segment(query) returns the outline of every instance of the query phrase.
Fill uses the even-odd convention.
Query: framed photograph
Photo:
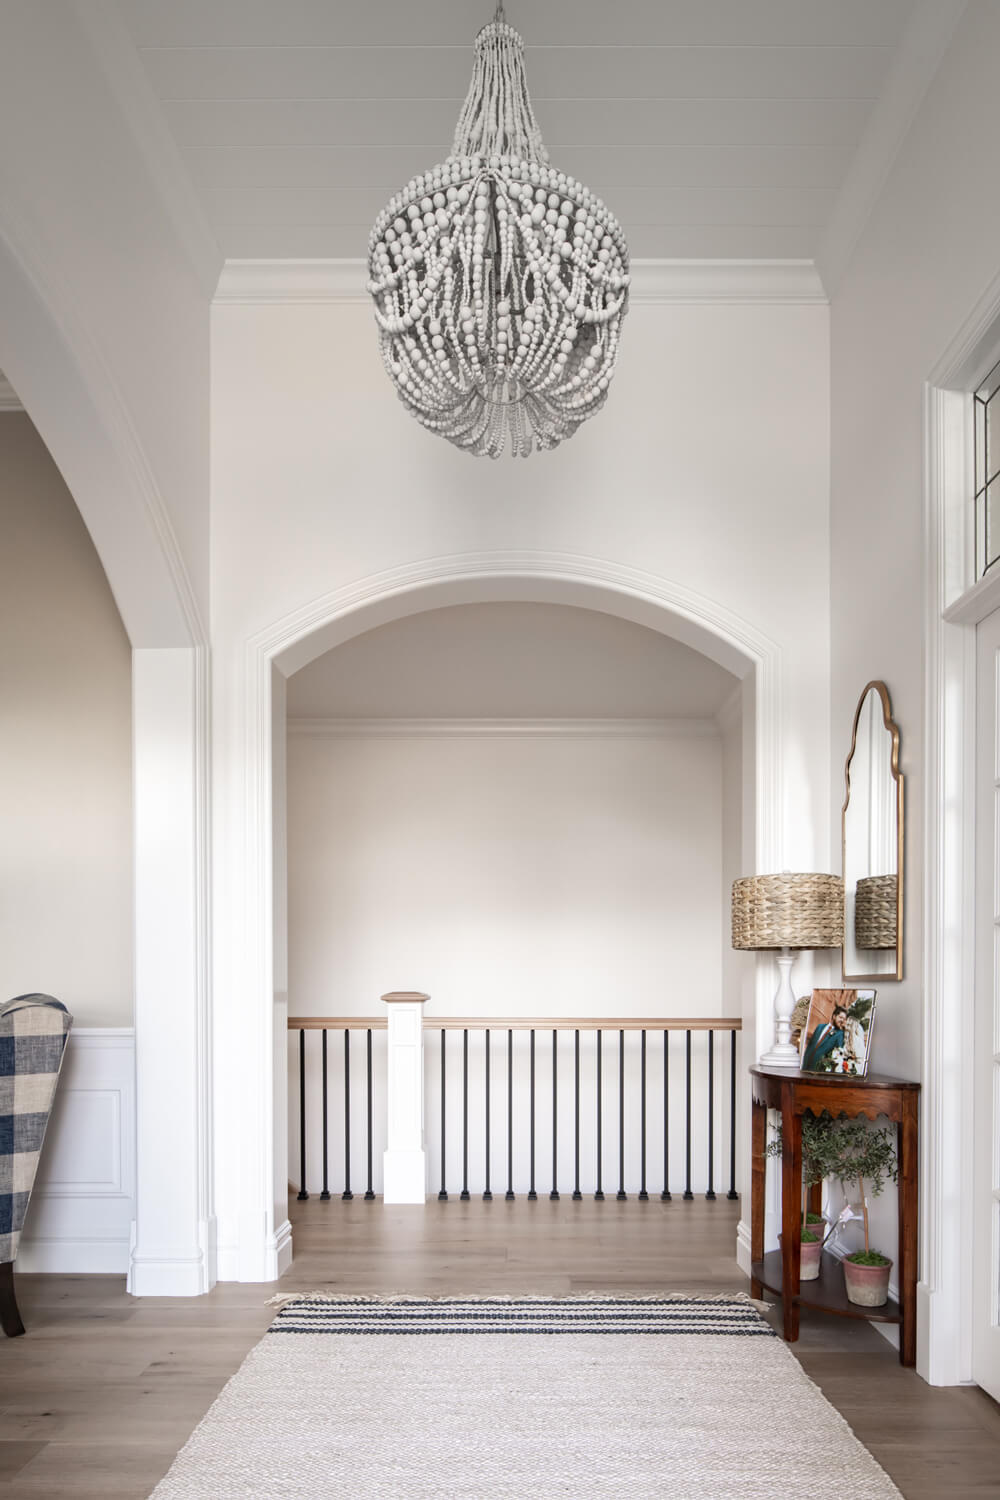
[[[867,1073],[870,1053],[876,994],[875,989],[814,989],[808,1015],[801,1037],[800,1067],[802,1072],[825,1073],[862,1077]]]

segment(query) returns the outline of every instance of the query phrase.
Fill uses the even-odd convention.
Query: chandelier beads
[[[424,426],[477,456],[499,457],[509,442],[514,457],[557,446],[603,406],[617,360],[621,324],[628,308],[628,250],[621,228],[601,200],[575,179],[551,167],[528,93],[521,36],[505,21],[501,3],[495,18],[477,36],[473,77],[447,161],[412,180],[382,211],[369,238],[369,290],[373,298],[383,360],[404,405]]]

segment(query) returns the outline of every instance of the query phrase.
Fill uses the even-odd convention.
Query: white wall
[[[26,414],[11,412],[0,415],[0,718],[0,998],[34,990],[52,993],[68,1005],[78,1025],[119,1027],[132,1024],[131,651],[102,567],[72,497]]]
[[[901,766],[908,779],[906,811],[906,888],[904,981],[881,985],[874,1065],[904,1076],[920,1077],[923,919],[921,885],[924,868],[924,647],[927,600],[922,500],[924,489],[924,383],[1000,267],[997,250],[1000,206],[981,191],[984,175],[991,172],[989,83],[1000,48],[1000,9],[973,0],[906,141],[832,307],[832,724],[831,757],[837,779],[835,838],[839,847],[843,763],[850,748],[851,724],[861,691],[873,677],[886,680],[901,733]]]
[[[267,656],[356,604],[383,598],[385,605],[339,623],[340,639],[436,602],[428,582],[467,570],[485,581],[437,598],[438,605],[504,598],[585,604],[546,588],[546,570],[569,578],[620,580],[599,607],[682,633],[683,616],[630,614],[632,597],[681,596],[726,639],[730,666],[742,642],[755,642],[770,663],[763,740],[782,756],[752,772],[768,782],[766,849],[770,868],[829,869],[828,572],[828,309],[816,301],[763,302],[738,290],[695,301],[638,302],[629,317],[620,368],[607,408],[563,447],[522,464],[476,462],[420,429],[400,407],[380,365],[369,308],[297,289],[285,302],[270,289],[257,303],[243,281],[242,300],[217,303],[213,313],[213,535],[217,1118],[220,1266],[253,1280],[274,1263],[275,1246],[253,1240],[271,1214],[270,1165],[259,1168],[273,1141],[259,1090],[270,1077],[273,989],[269,933],[262,939],[260,912],[269,911],[270,768]],[[293,672],[334,642],[325,635],[285,653],[284,670]],[[371,962],[363,986],[380,991]],[[742,956],[743,973],[754,972],[754,957]],[[389,983],[425,983],[402,975]]]
[[[469,733],[458,737],[400,733],[360,738],[314,732],[289,736],[289,988],[291,1013],[298,1015],[381,1015],[380,995],[413,986],[432,994],[431,1015],[726,1015],[722,985],[722,795],[720,738],[696,720],[692,731],[649,737]]]
[[[926,624],[938,607],[931,593],[923,505],[926,490],[925,387],[1000,271],[1000,204],[981,188],[992,176],[991,94],[1000,48],[1000,9],[985,0],[971,0],[894,165],[832,306],[832,626],[831,757],[837,773],[849,748],[851,723],[861,689],[872,677],[886,680],[901,733],[901,766],[906,782],[904,980],[880,983],[872,1068],[925,1081],[922,1109],[922,1280],[919,1367],[933,1380],[948,1383],[969,1378],[967,1308],[961,1303],[970,1278],[963,1256],[963,1173],[971,1156],[971,1141],[962,1137],[964,1055],[972,1044],[960,1036],[959,1019],[968,998],[968,977],[953,978],[962,961],[957,929],[928,934],[923,926],[928,891],[941,876],[941,853],[929,842],[924,814],[929,772],[926,747],[938,737],[925,658]],[[882,1249],[895,1254],[894,1196],[889,1195],[876,1207],[875,1232]],[[926,993],[939,982],[938,962],[949,966],[941,1016],[927,1017]],[[948,734],[961,736],[963,726],[954,694],[945,714]],[[958,907],[956,928],[961,925],[961,873],[949,866]],[[928,937],[938,945],[928,966]]]
[[[136,1168],[136,1076],[134,1034],[131,1028],[75,1028],[71,1032],[18,1253],[18,1272],[125,1274],[129,1266],[129,1247],[135,1212]]]

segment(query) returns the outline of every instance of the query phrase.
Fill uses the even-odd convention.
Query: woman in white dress
[[[866,1062],[866,1033],[860,1021],[855,1018],[848,1016],[844,1029],[844,1040],[843,1045],[846,1059],[850,1067],[850,1072],[864,1073]]]

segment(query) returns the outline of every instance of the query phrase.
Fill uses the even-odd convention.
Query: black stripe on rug
[[[583,1334],[718,1335],[774,1338],[772,1330],[752,1305],[743,1300],[725,1301],[698,1298],[630,1299],[497,1299],[397,1300],[391,1301],[305,1298],[285,1303],[268,1332],[274,1333],[325,1334],[543,1334]]]

